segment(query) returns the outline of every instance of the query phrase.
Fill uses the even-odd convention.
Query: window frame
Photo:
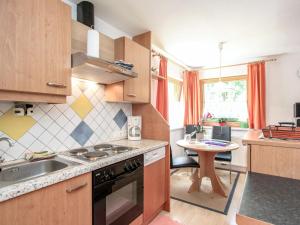
[[[204,105],[205,94],[204,91],[204,84],[211,83],[216,83],[221,79],[217,78],[208,78],[206,79],[200,79],[200,108],[200,115],[203,115]],[[222,76],[221,81],[225,82],[242,80],[246,80],[246,85],[248,89],[247,75],[236,75],[234,76],[229,76],[223,77]],[[208,126],[217,126],[221,124],[217,122],[213,122],[203,121],[203,125]],[[226,124],[227,126],[236,127],[240,127],[240,122],[228,122],[227,120]],[[248,99],[247,100],[248,102]]]

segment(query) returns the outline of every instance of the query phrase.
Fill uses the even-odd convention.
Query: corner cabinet
[[[0,0],[0,70],[0,100],[15,101],[62,103],[66,101],[66,96],[71,94],[71,8],[60,0],[29,0],[25,1],[13,0]]]
[[[114,46],[115,54],[115,60],[123,60],[126,62],[134,64],[134,71],[138,74],[138,78],[132,78],[115,84],[107,85],[105,91],[105,97],[106,101],[117,102],[145,103],[150,103],[150,50],[146,48],[134,41],[126,37],[123,37],[115,40],[115,48]]]
[[[0,225],[92,225],[92,182],[91,174],[88,173],[63,182],[58,183],[53,185],[0,203]]]

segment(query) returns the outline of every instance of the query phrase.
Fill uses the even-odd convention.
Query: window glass
[[[224,118],[235,119],[239,121],[246,121],[248,117],[247,106],[247,81],[244,79],[239,79],[237,80],[233,80],[221,82],[215,81],[217,82],[204,82],[203,89],[204,99],[203,106],[203,111],[205,116],[210,114],[214,118]]]

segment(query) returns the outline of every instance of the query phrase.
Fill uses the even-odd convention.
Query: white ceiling
[[[210,66],[217,65],[218,61],[218,42],[225,41],[223,53],[224,64],[229,63],[234,63],[261,57],[280,54],[290,52],[300,51],[300,0],[185,0],[91,0],[95,5],[95,15],[119,29],[133,36],[149,30],[153,31],[154,43],[187,65],[193,67]]]

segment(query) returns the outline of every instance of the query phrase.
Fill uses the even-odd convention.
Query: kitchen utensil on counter
[[[55,157],[57,154],[53,152],[45,151],[42,151],[38,152],[30,152],[25,154],[25,159],[31,161],[35,161],[39,160],[48,159]]]
[[[141,134],[142,124],[142,120],[141,116],[129,116],[128,119],[128,140],[141,140]]]

